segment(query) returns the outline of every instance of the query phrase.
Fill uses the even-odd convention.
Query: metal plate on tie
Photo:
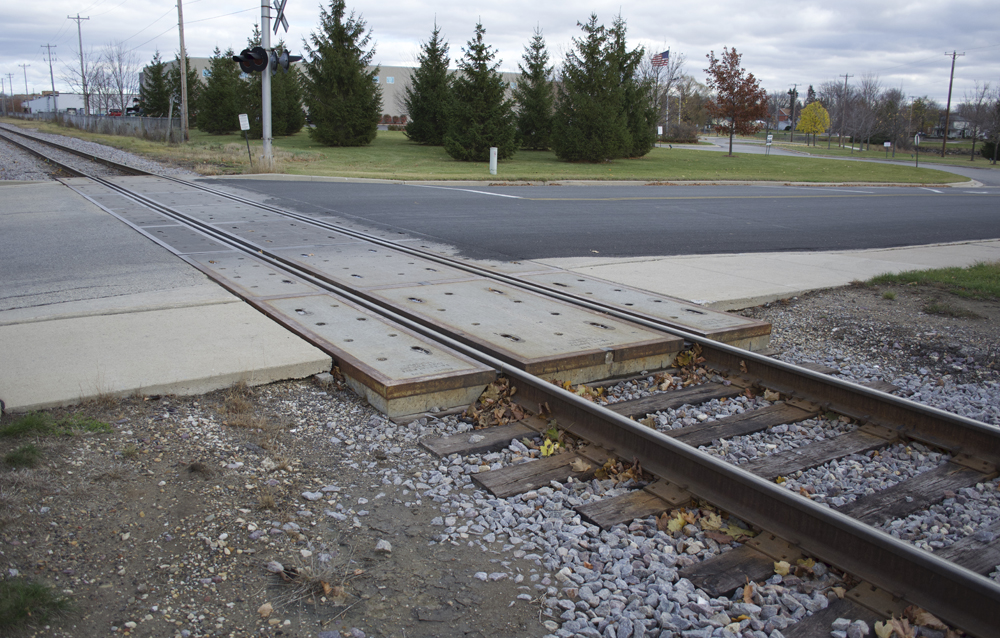
[[[509,286],[481,280],[473,280],[373,290],[368,294],[385,300],[424,323],[455,334],[460,339],[482,348],[514,366],[543,377],[576,383],[668,367],[684,342],[679,338]]]
[[[614,306],[627,311],[637,312],[674,325],[681,329],[712,339],[753,350],[759,350],[768,344],[771,328],[770,324],[723,312],[713,310],[681,300],[570,272],[558,271],[550,273],[522,276],[525,280],[586,299]]]

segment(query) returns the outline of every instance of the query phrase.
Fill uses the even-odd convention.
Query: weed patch
[[[888,300],[895,300],[896,296],[895,292],[891,291],[886,291],[882,293],[882,298]]]
[[[70,435],[82,433],[106,433],[112,431],[109,424],[87,416],[76,414],[56,419],[47,414],[35,412],[28,414],[0,427],[0,437],[17,438],[28,436],[51,436]]]
[[[31,468],[36,466],[41,459],[42,455],[41,450],[31,443],[20,447],[10,452],[4,456],[4,462],[14,468]]]
[[[923,307],[923,312],[927,314],[934,314],[948,316],[957,318],[982,319],[983,316],[973,311],[960,308],[944,302],[935,301],[928,304]]]
[[[21,578],[0,580],[0,629],[12,629],[32,624],[40,624],[52,617],[70,611],[71,605],[69,600],[57,594],[53,588]]]

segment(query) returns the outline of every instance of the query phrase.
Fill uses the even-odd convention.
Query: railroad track
[[[709,339],[671,322],[613,303],[597,302],[555,286],[548,286],[261,204],[210,187],[172,178],[159,178],[319,229],[334,231],[393,250],[576,305],[681,338],[696,365],[707,370],[702,383],[656,392],[650,396],[603,406],[520,369],[461,334],[447,334],[421,314],[378,297],[268,250],[266,245],[231,234],[108,179],[94,176],[93,181],[218,243],[240,251],[289,276],[334,293],[409,330],[504,373],[517,390],[516,398],[522,409],[539,416],[477,432],[475,436],[426,441],[425,446],[439,454],[471,456],[505,448],[516,438],[539,435],[553,420],[578,443],[572,451],[475,475],[477,482],[500,498],[528,493],[553,481],[588,480],[609,458],[638,463],[653,481],[632,493],[579,508],[581,516],[603,528],[703,501],[752,525],[762,532],[733,550],[684,568],[682,574],[710,595],[722,595],[751,580],[763,580],[772,574],[775,562],[814,556],[861,581],[843,600],[788,629],[785,635],[827,635],[831,614],[858,617],[857,604],[883,616],[898,613],[906,604],[917,604],[972,635],[993,636],[1000,622],[1000,586],[984,576],[1000,563],[1000,546],[969,537],[934,555],[893,538],[874,527],[922,510],[957,491],[995,478],[1000,457],[1000,429],[896,397],[881,390],[837,379],[824,370],[799,367]],[[815,503],[808,492],[795,493],[780,485],[779,480],[853,455],[870,453],[916,442],[945,454],[946,462],[881,491],[832,508]],[[729,439],[822,420],[847,431],[785,452],[765,455],[736,466],[697,448]],[[770,398],[739,414],[707,418],[719,403],[752,393]],[[707,416],[704,421],[678,427],[661,427],[678,408]]]

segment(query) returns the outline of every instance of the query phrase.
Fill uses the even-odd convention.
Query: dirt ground
[[[148,637],[249,635],[332,638],[336,636],[542,636],[541,606],[516,596],[533,592],[541,572],[532,564],[470,546],[432,543],[441,509],[392,479],[437,466],[435,458],[412,442],[396,442],[399,452],[364,444],[377,413],[348,391],[306,380],[284,382],[254,389],[238,388],[198,397],[142,397],[102,401],[51,412],[55,417],[79,412],[111,424],[111,433],[30,438],[43,452],[36,468],[15,470],[0,462],[0,560],[5,578],[18,575],[49,584],[74,601],[72,613],[18,634],[57,637],[124,635]],[[744,311],[746,315],[773,322],[777,349],[822,347],[836,340],[844,353],[909,373],[926,366],[964,382],[996,381],[1000,364],[1000,303],[962,300],[931,289],[848,287]],[[501,571],[501,566],[526,578],[482,582],[471,575]],[[0,458],[24,443],[26,439],[0,439]],[[923,312],[935,300],[953,310],[952,316]]]
[[[23,634],[68,637],[113,635],[150,636],[444,636],[544,635],[537,604],[515,599],[530,583],[482,582],[471,577],[477,571],[496,572],[500,558],[463,546],[427,544],[440,529],[431,526],[432,517],[442,515],[433,503],[414,504],[415,493],[402,486],[381,484],[381,470],[429,466],[435,457],[413,445],[395,457],[333,448],[329,432],[358,437],[376,413],[348,390],[322,389],[307,379],[196,397],[151,397],[99,402],[52,412],[55,417],[73,411],[110,422],[113,433],[39,438],[33,441],[43,450],[43,462],[34,469],[0,469],[0,557],[5,571],[53,585],[74,601],[75,610],[66,617]],[[0,456],[25,443],[25,439],[0,439]],[[307,490],[324,496],[313,502],[301,497]],[[273,560],[285,567],[280,574],[267,570]],[[383,540],[391,543],[391,553],[375,550]]]

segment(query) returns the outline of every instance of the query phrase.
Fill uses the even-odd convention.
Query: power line
[[[220,15],[218,16],[191,21],[187,21],[187,24],[191,24],[199,22],[206,21],[238,14],[243,13],[249,11],[254,11],[259,7],[251,7],[251,8]]]
[[[161,20],[168,15],[173,13],[175,7],[172,7],[166,11],[166,12],[149,24],[141,29],[137,32],[125,39],[121,42],[126,42],[131,39],[135,37]]]

